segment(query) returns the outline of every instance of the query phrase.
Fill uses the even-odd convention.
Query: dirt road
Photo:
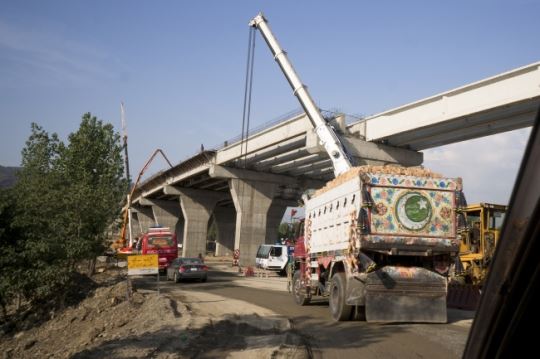
[[[292,330],[290,321],[268,309],[243,301],[226,298],[206,291],[181,291],[176,287],[167,285],[159,296],[156,292],[156,276],[133,278],[133,291],[129,301],[125,270],[112,270],[95,277],[95,290],[89,290],[80,302],[51,313],[50,318],[40,323],[31,319],[35,316],[29,315],[20,323],[10,325],[14,330],[3,332],[9,327],[0,321],[0,358],[6,359],[25,358],[78,358],[82,359],[121,358],[154,358],[158,359],[211,358],[309,358],[310,354],[303,338]]]
[[[215,263],[210,263],[211,270],[208,283],[185,283],[175,284],[171,282],[162,283],[162,292],[180,295],[190,292],[203,292],[250,303],[265,308],[290,319],[293,326],[309,345],[314,357],[334,358],[355,357],[378,358],[432,358],[459,358],[464,348],[471,322],[473,313],[449,309],[449,324],[388,324],[384,325],[370,324],[360,321],[335,323],[330,320],[327,303],[321,302],[303,307],[294,304],[291,295],[286,292],[286,282],[284,278],[243,278]],[[151,288],[156,283],[145,280],[144,287]]]

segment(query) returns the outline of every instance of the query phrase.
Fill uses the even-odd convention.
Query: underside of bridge
[[[313,132],[309,130],[284,142],[275,136],[272,144],[264,147],[251,145],[255,150],[249,150],[250,141],[245,155],[235,156],[223,163],[218,157],[228,155],[214,151],[205,151],[190,159],[190,163],[183,163],[172,169],[164,177],[161,173],[143,183],[142,188],[159,188],[151,193],[141,193],[133,209],[133,224],[137,226],[132,232],[139,234],[147,230],[149,226],[159,224],[175,230],[182,245],[182,256],[196,256],[200,253],[205,253],[210,218],[215,220],[218,232],[215,249],[215,255],[231,255],[234,250],[240,250],[240,264],[244,266],[253,265],[259,244],[274,243],[278,240],[278,227],[288,206],[297,206],[302,194],[308,189],[318,189],[334,176],[331,161]],[[419,165],[422,161],[422,153],[367,142],[357,137],[341,133],[344,143],[355,164],[372,164],[401,163],[407,165]],[[233,144],[224,151],[236,152],[238,144]],[[175,172],[190,175],[179,176]]]
[[[246,141],[232,140],[211,151],[203,151],[168,170],[155,174],[136,189],[133,198],[132,230],[136,235],[147,230],[150,225],[165,225],[176,231],[178,238],[183,243],[182,256],[196,256],[205,251],[209,220],[215,221],[218,233],[215,254],[228,256],[236,249],[240,250],[240,265],[253,265],[258,244],[274,242],[277,238],[277,229],[287,206],[295,206],[306,189],[319,188],[334,177],[332,163],[313,130],[311,123],[303,112],[298,112],[250,132]],[[344,116],[326,113],[327,120],[335,130],[355,165],[372,164],[398,164],[406,166],[422,165],[424,149],[528,126],[533,122],[535,110],[540,102],[540,63],[536,63],[372,116],[346,126]]]

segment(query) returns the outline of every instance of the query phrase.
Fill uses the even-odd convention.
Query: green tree
[[[279,239],[286,238],[284,239],[288,239],[290,236],[291,235],[290,230],[290,225],[287,223],[284,222],[279,225],[278,230]]]
[[[18,250],[21,237],[17,230],[13,225],[15,213],[15,201],[12,190],[0,188],[0,280],[0,304],[4,318],[6,317],[6,306],[18,291],[18,282],[17,277],[12,274],[24,265]]]
[[[65,286],[73,277],[76,264],[85,259],[92,260],[103,251],[106,238],[106,232],[120,213],[121,203],[126,183],[122,177],[123,171],[120,138],[111,125],[103,123],[88,113],[83,116],[79,130],[69,135],[67,147],[61,142],[56,134],[50,135],[36,124],[32,124],[31,134],[22,153],[22,169],[19,174],[19,180],[14,188],[16,209],[12,224],[20,231],[22,237],[17,246],[24,264],[11,273],[17,276],[19,285],[18,291],[30,300],[37,301],[60,296],[65,293]]]
[[[103,123],[89,113],[85,113],[83,117],[79,130],[69,136],[69,143],[67,147],[63,148],[60,157],[60,170],[68,182],[68,186],[64,200],[65,214],[69,216],[69,241],[66,246],[67,254],[73,264],[83,259],[91,259],[103,252],[106,239],[106,231],[120,214],[120,207],[127,184],[123,177],[123,171],[122,148],[120,144],[120,137],[114,130],[112,125]]]
[[[27,298],[37,300],[51,296],[67,282],[68,276],[64,243],[66,233],[64,228],[62,200],[63,190],[66,186],[66,182],[58,170],[59,154],[64,148],[56,134],[50,135],[34,122],[31,128],[31,134],[22,153],[22,168],[19,174],[19,180],[14,188],[16,212],[13,223],[15,227],[19,229],[23,237],[18,246],[20,257],[25,263],[19,268],[14,268],[13,276],[18,279],[19,286],[17,290]]]

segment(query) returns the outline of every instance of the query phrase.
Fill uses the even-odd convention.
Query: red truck
[[[144,255],[147,254],[158,254],[159,268],[162,271],[166,270],[167,266],[176,258],[178,257],[178,249],[176,235],[166,227],[152,227],[140,237],[135,246],[136,251],[133,252]]]

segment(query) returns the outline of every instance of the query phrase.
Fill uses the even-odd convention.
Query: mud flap
[[[388,266],[368,274],[366,289],[366,321],[371,322],[408,322],[447,323],[446,298],[446,291],[447,285],[446,278],[424,268],[412,267],[400,267]]]

